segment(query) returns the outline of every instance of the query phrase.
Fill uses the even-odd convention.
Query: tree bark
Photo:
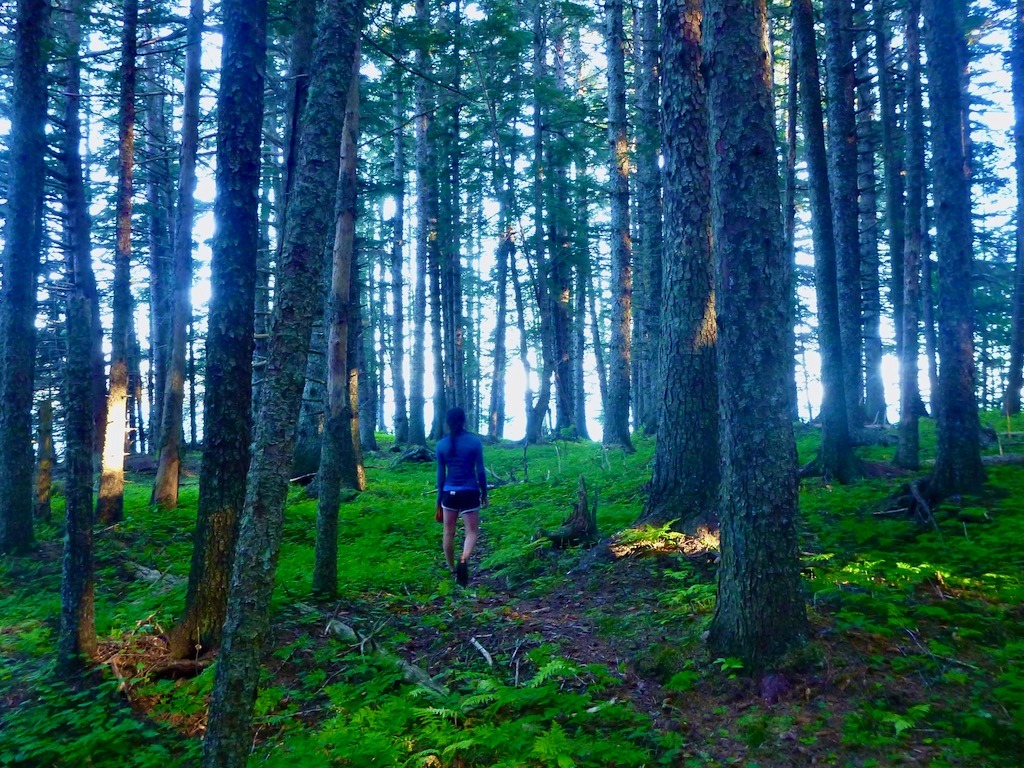
[[[701,525],[716,523],[720,473],[718,391],[717,387],[714,267],[712,258],[710,181],[707,160],[707,96],[702,72],[701,39],[702,0],[666,0],[663,12],[662,60],[664,65],[662,118],[664,169],[664,246],[662,282],[659,359],[663,378],[654,398],[660,403],[659,427],[649,494],[639,521],[659,525],[675,519],[679,528],[692,533]]]
[[[610,230],[612,310],[609,370],[609,399],[605,416],[603,443],[623,446],[626,450],[633,450],[630,435],[630,380],[632,301],[632,250],[630,237],[629,184],[630,163],[625,99],[626,87],[624,65],[623,0],[609,0],[606,4],[606,46],[608,65],[608,81],[610,172]]]
[[[344,125],[337,190],[338,200],[332,263],[331,290],[328,298],[327,395],[325,406],[325,423],[318,479],[319,492],[312,588],[315,595],[333,598],[337,590],[338,517],[341,485],[363,491],[365,484],[360,484],[356,465],[351,461],[355,458],[351,425],[353,416],[349,388],[349,338],[358,339],[353,323],[358,315],[358,290],[353,284],[353,268],[356,208],[356,165],[359,112],[358,85],[359,56],[357,47],[353,60]]]
[[[767,14],[764,0],[708,0],[705,6],[705,56],[708,93],[711,195],[718,333],[718,372],[722,446],[721,545],[717,601],[708,641],[716,654],[740,657],[749,671],[764,668],[804,638],[808,625],[801,593],[796,527],[797,497],[795,444],[787,406],[787,377],[791,360],[785,343],[791,270],[783,248],[767,34]]]
[[[281,260],[279,265],[271,341],[247,490],[230,587],[223,646],[217,664],[202,762],[203,768],[243,768],[251,746],[253,706],[256,698],[261,654],[269,631],[269,610],[280,544],[296,418],[301,398],[305,357],[321,282],[326,234],[330,224],[330,208],[322,205],[322,190],[336,184],[344,112],[352,73],[352,60],[361,25],[362,6],[348,0],[325,0],[320,11],[307,106],[303,114],[303,125],[317,128],[302,132],[293,193],[289,201]]]
[[[925,195],[925,147],[921,76],[919,19],[920,15],[920,0],[910,0],[907,10],[905,41],[907,67],[906,160],[905,247],[902,272],[904,282],[900,336],[900,408],[899,439],[894,464],[915,471],[920,465],[918,411],[920,396],[918,381],[919,335],[919,311],[921,300],[920,272],[921,266],[923,207]]]
[[[825,75],[827,98],[828,162],[835,245],[840,332],[842,341],[842,363],[847,417],[852,430],[863,423],[862,394],[861,279],[859,257],[857,182],[857,144],[854,95],[855,71],[852,53],[852,17],[851,0],[823,0],[826,37]]]
[[[190,575],[183,617],[171,640],[175,657],[197,656],[218,646],[227,605],[227,591],[240,515],[245,497],[251,433],[252,361],[255,277],[259,239],[258,215],[267,13],[265,0],[226,0],[223,5],[224,41],[218,98],[216,227],[211,268],[211,284],[216,287],[209,308],[202,462],[200,471],[199,500]]]
[[[820,87],[811,0],[793,0],[793,38],[797,59],[800,113],[808,170],[808,189],[811,213],[818,323],[818,341],[823,391],[821,409],[822,439],[819,457],[822,474],[846,483],[856,475],[856,461],[851,445],[843,360],[846,349],[842,342],[839,298],[838,293],[836,244],[822,113]]]
[[[932,127],[932,171],[935,206],[936,250],[938,261],[938,352],[940,360],[937,406],[937,457],[929,491],[939,496],[978,493],[984,484],[985,472],[981,463],[979,435],[980,425],[974,388],[971,207],[968,158],[965,152],[961,83],[957,57],[948,53],[958,49],[961,35],[953,0],[927,0],[923,5],[930,114]]]
[[[11,132],[8,140],[10,169],[2,262],[4,279],[0,293],[0,398],[0,552],[16,553],[29,551],[34,541],[32,525],[33,503],[32,481],[33,455],[31,418],[33,398],[36,338],[36,285],[42,249],[42,220],[47,142],[45,134],[47,88],[46,65],[46,30],[49,4],[43,0],[19,0],[14,31],[13,92],[11,96]]]
[[[110,370],[107,394],[107,420],[104,434],[102,468],[97,508],[98,521],[109,525],[123,519],[124,467],[129,390],[129,359],[133,334],[132,302],[130,276],[132,248],[131,239],[131,225],[134,165],[135,113],[138,0],[124,0],[120,75],[118,178],[116,210],[116,241],[114,255],[114,277],[112,287],[112,324]]]
[[[202,36],[204,21],[204,0],[191,0],[187,32],[183,112],[177,200],[175,212],[173,256],[173,283],[169,361],[160,428],[159,462],[150,503],[172,508],[177,505],[183,430],[186,365],[186,334],[191,312],[192,256],[196,177],[196,164],[199,142]]]
[[[406,140],[403,126],[406,119],[405,93],[402,87],[402,73],[396,65],[393,116],[395,128],[394,138],[393,191],[395,210],[392,222],[393,227],[390,264],[392,315],[391,371],[395,414],[394,418],[395,444],[409,443],[409,420],[404,367],[405,363],[405,334],[404,272],[406,170]],[[392,0],[392,20],[396,22],[401,5],[400,0]]]
[[[1013,295],[1010,355],[1006,389],[1003,405],[1004,412],[1009,415],[1020,413],[1021,407],[1022,368],[1024,368],[1024,0],[1017,0],[1012,30],[1012,41],[1009,59],[1011,74],[1011,87],[1014,115],[1014,166],[1016,181],[1015,274]]]

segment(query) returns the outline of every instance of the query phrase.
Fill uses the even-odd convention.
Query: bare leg
[[[443,552],[449,570],[454,570],[454,544],[456,525],[459,514],[456,510],[443,509]]]
[[[471,512],[462,515],[465,528],[464,546],[460,560],[464,562],[468,561],[475,547],[477,541],[479,529],[479,512]]]

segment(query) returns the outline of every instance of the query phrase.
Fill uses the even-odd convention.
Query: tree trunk
[[[904,279],[902,271],[904,260],[904,164],[899,138],[900,134],[897,119],[898,92],[896,66],[892,59],[891,35],[887,4],[880,0],[874,7],[875,18],[876,54],[879,82],[880,119],[883,165],[884,169],[886,223],[888,231],[888,251],[890,270],[889,296],[892,304],[897,356],[900,357],[902,340]]]
[[[919,18],[920,14],[920,0],[910,0],[906,20],[907,101],[906,124],[906,161],[905,248],[902,272],[904,281],[900,336],[900,408],[899,439],[894,464],[915,471],[920,465],[918,410],[920,399],[918,380],[919,337],[918,321],[921,298],[920,273],[922,242],[922,211],[925,194],[925,146],[921,78]]]
[[[1012,30],[1012,43],[1010,55],[1011,83],[1014,117],[1014,166],[1016,181],[1016,223],[1015,274],[1012,309],[1012,322],[1009,366],[1003,408],[1007,415],[1021,413],[1022,368],[1024,364],[1024,0],[1017,0]]]
[[[36,335],[36,286],[42,247],[42,221],[47,141],[45,133],[47,88],[46,61],[46,31],[48,20],[48,3],[43,0],[19,0],[14,32],[13,91],[11,95],[11,131],[8,140],[9,176],[2,262],[4,279],[0,291],[0,343],[5,347],[0,359],[0,552],[16,553],[29,551],[34,541],[32,524],[33,504],[32,481],[33,455],[31,418],[33,399]]]
[[[793,32],[798,71],[800,112],[808,169],[808,190],[811,213],[818,323],[818,345],[821,358],[822,400],[820,415],[822,423],[822,439],[819,457],[822,474],[846,483],[856,475],[856,462],[851,446],[843,361],[846,350],[841,337],[840,304],[838,294],[836,244],[822,116],[820,85],[811,4],[810,0],[795,0],[793,7]]]
[[[56,458],[53,440],[53,402],[48,398],[41,401],[38,408],[37,451],[37,458],[34,476],[35,480],[35,495],[34,518],[49,524],[51,517],[52,480],[54,465]]]
[[[332,209],[322,204],[322,191],[336,184],[344,114],[352,72],[353,55],[361,26],[362,8],[349,0],[325,0],[321,8],[307,104],[302,123],[317,129],[302,132],[293,193],[289,201],[277,287],[269,356],[247,489],[230,589],[223,645],[216,669],[202,763],[205,768],[241,768],[246,764],[252,741],[252,719],[263,647],[269,633],[269,613],[288,486],[288,473],[294,440],[294,424],[299,410],[306,353],[321,282],[324,248]]]
[[[938,272],[938,353],[941,361],[937,402],[937,457],[930,490],[938,496],[978,493],[985,482],[985,472],[980,460],[979,419],[974,389],[971,206],[968,172],[968,159],[965,150],[958,57],[948,54],[957,49],[961,36],[953,0],[928,0],[923,4],[930,113],[932,128],[932,161]]]
[[[857,178],[859,209],[860,270],[861,276],[863,358],[864,368],[864,412],[869,423],[887,424],[885,396],[882,374],[881,304],[879,270],[879,250],[877,198],[877,182],[875,172],[875,161],[878,144],[874,120],[875,96],[872,84],[872,63],[870,57],[869,22],[864,13],[865,0],[857,0],[857,37],[856,50],[857,104],[856,121],[857,143]]]
[[[222,6],[224,24],[220,90],[218,96],[217,165],[217,195],[214,205],[215,232],[210,282],[215,288],[210,304],[207,341],[202,460],[199,487],[199,500],[191,568],[183,617],[171,640],[175,657],[197,656],[218,646],[227,605],[227,591],[250,458],[254,295],[259,238],[258,215],[267,15],[265,0],[225,0]]]
[[[393,193],[395,204],[390,262],[392,317],[391,368],[395,415],[394,420],[395,444],[409,443],[409,420],[404,367],[405,363],[404,270],[406,172],[405,155],[406,140],[403,126],[406,119],[406,106],[401,71],[395,71],[396,84],[394,95],[393,117],[395,128],[394,138]],[[401,4],[398,0],[392,0],[392,19],[396,21]]]
[[[786,162],[784,174],[783,209],[786,249],[790,262],[794,265],[790,301],[791,321],[787,346],[793,354],[793,374],[790,386],[790,415],[793,422],[800,421],[799,394],[796,378],[798,347],[796,328],[800,311],[800,304],[795,266],[796,258],[796,181],[798,109],[798,71],[795,38],[791,30],[790,41],[789,69],[787,74],[786,113]]]
[[[133,330],[131,284],[131,226],[134,161],[136,68],[138,0],[124,0],[124,17],[121,46],[118,175],[116,212],[116,242],[114,256],[114,275],[112,287],[112,327],[110,369],[107,396],[107,420],[104,434],[102,468],[97,510],[98,521],[108,525],[123,520],[124,467],[129,381],[129,368]]]
[[[605,416],[604,444],[622,445],[626,450],[632,450],[629,421],[630,411],[630,383],[632,275],[629,203],[629,181],[630,165],[625,98],[626,88],[624,64],[623,0],[608,0],[606,7],[606,45],[608,65],[609,140],[610,156],[610,230],[612,311],[609,370],[609,399]]]
[[[327,395],[325,406],[325,423],[318,479],[319,492],[312,588],[314,593],[325,598],[333,597],[337,590],[338,518],[341,486],[363,490],[355,474],[351,406],[349,387],[349,354],[350,338],[357,344],[358,334],[354,325],[358,312],[358,287],[353,285],[353,268],[356,208],[356,167],[359,114],[358,73],[360,59],[357,48],[353,59],[341,148],[340,171],[337,184],[338,199],[332,264],[331,289],[328,300]]]
[[[662,111],[664,174],[664,248],[662,280],[659,358],[663,378],[654,398],[662,404],[649,494],[639,521],[659,525],[675,519],[679,528],[693,533],[698,526],[717,521],[716,508],[719,490],[720,469],[714,278],[711,236],[711,203],[707,159],[707,96],[702,72],[701,39],[702,0],[667,0],[663,12],[663,102]]]
[[[191,314],[192,236],[195,203],[196,171],[199,137],[202,37],[204,21],[204,0],[191,0],[187,32],[183,113],[177,203],[175,210],[173,266],[173,281],[169,365],[160,428],[159,462],[150,503],[176,508],[182,446],[186,365],[186,333]]]
[[[708,0],[705,9],[705,70],[708,84],[710,167],[718,342],[718,367],[722,438],[721,555],[718,578],[718,597],[708,639],[714,653],[741,658],[748,670],[762,669],[782,655],[806,635],[807,621],[801,590],[796,529],[797,495],[795,446],[787,405],[787,379],[790,363],[785,343],[791,271],[784,250],[779,203],[769,53],[765,48],[767,16],[764,0]]]
[[[859,260],[857,183],[857,145],[854,96],[855,72],[852,50],[852,17],[851,0],[823,0],[826,37],[825,76],[827,93],[828,157],[830,190],[834,231],[840,331],[842,342],[842,363],[847,417],[851,429],[863,424],[862,397],[861,278]]]
[[[659,166],[661,146],[659,103],[660,98],[659,77],[673,77],[671,69],[663,69],[660,52],[663,32],[659,25],[657,0],[643,0],[640,12],[640,49],[637,94],[638,125],[636,138],[637,240],[634,251],[635,259],[636,287],[633,304],[635,319],[634,353],[636,361],[635,424],[647,434],[653,434],[658,430],[662,373],[659,367],[665,358],[658,352],[661,337],[662,249],[663,228],[662,172]]]
[[[507,301],[509,260],[514,257],[515,248],[514,233],[507,209],[502,201],[499,213],[499,221],[501,232],[496,257],[496,320],[493,368],[488,425],[488,437],[495,442],[504,437],[505,412],[505,390],[507,359],[507,321],[508,305]]]
[[[80,148],[82,140],[81,119],[81,20],[87,12],[85,2],[79,0],[68,8],[64,18],[66,36],[64,138],[61,156],[64,176],[64,227],[67,279],[71,288],[65,296],[67,353],[65,360],[65,532],[62,562],[61,611],[57,645],[58,668],[69,676],[79,671],[83,657],[90,657],[97,648],[94,622],[92,526],[93,518],[94,381],[92,373],[94,337],[92,325],[96,288],[89,232],[89,218]]]

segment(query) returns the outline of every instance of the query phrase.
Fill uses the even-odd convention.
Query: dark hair
[[[453,407],[447,411],[446,420],[450,434],[450,449],[449,458],[454,457],[457,437],[465,432],[466,413],[461,407]]]

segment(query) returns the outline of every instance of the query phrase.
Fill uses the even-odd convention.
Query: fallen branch
[[[479,642],[475,637],[471,637],[470,642],[481,654],[485,659],[489,666],[493,666],[493,660],[489,652]]]
[[[383,649],[372,640],[372,636],[363,637],[352,627],[336,619],[331,619],[328,623],[325,631],[339,639],[350,643],[355,646],[359,646],[361,652],[368,650],[375,655],[389,660],[394,663],[402,670],[403,678],[406,682],[420,685],[441,694],[447,693],[446,688],[434,680],[426,671]]]

